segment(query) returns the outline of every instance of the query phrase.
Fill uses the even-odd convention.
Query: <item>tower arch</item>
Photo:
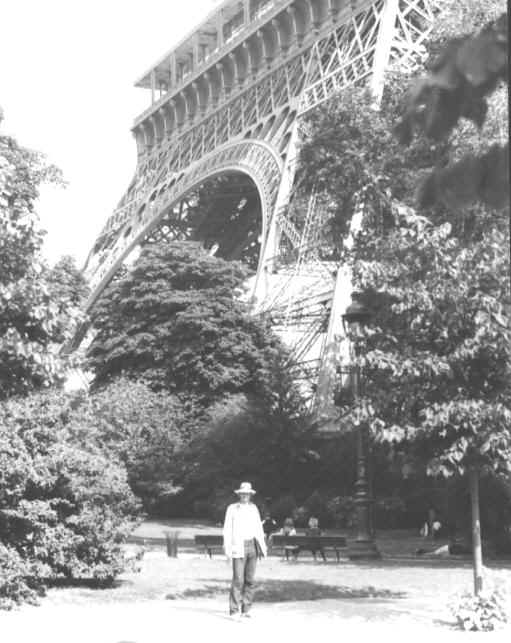
[[[152,103],[132,125],[139,153],[135,176],[95,242],[83,270],[92,288],[87,307],[91,308],[120,265],[151,235],[171,233],[184,203],[204,182],[219,177],[249,176],[260,198],[261,221],[260,250],[252,300],[254,312],[269,311],[286,333],[301,338],[292,347],[294,360],[303,366],[307,361],[306,378],[321,394],[310,399],[330,399],[337,358],[331,350],[344,338],[338,327],[350,281],[341,279],[343,266],[322,261],[315,238],[325,216],[312,194],[308,205],[294,200],[297,151],[305,113],[352,85],[369,84],[374,96],[381,92],[386,64],[396,62],[410,70],[425,55],[424,44],[439,12],[439,0],[243,0],[226,0],[135,83],[148,91]],[[322,343],[312,360],[310,346]],[[166,87],[157,99],[157,87]]]
[[[172,223],[174,208],[203,183],[216,177],[232,174],[244,174],[252,180],[259,194],[261,213],[261,249],[268,233],[270,219],[276,200],[282,172],[283,162],[277,152],[268,144],[259,140],[244,140],[239,142],[226,144],[188,167],[185,171],[164,176],[155,184],[142,204],[134,211],[133,204],[129,204],[107,223],[103,232],[103,241],[101,245],[96,244],[87,261],[87,267],[91,292],[85,308],[90,309],[119,268],[136,247],[140,245],[164,221]]]

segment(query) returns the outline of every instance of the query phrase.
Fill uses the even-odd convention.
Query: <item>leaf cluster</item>
[[[281,350],[280,342],[271,331],[266,321],[248,315],[248,309],[240,298],[248,271],[242,264],[218,259],[209,255],[199,245],[187,243],[154,244],[145,248],[136,264],[126,277],[110,285],[93,312],[92,324],[95,335],[88,351],[89,364],[94,372],[96,385],[100,385],[123,373],[132,378],[143,377],[154,388],[200,397],[206,405],[228,393],[260,391],[264,388],[268,365]]]
[[[392,200],[396,199],[413,206],[415,188],[423,171],[440,162],[446,162],[447,144],[430,142],[425,136],[417,136],[409,147],[403,148],[392,134],[395,116],[404,97],[409,78],[399,71],[393,71],[388,74],[381,110],[377,111],[370,93],[364,88],[352,88],[333,98],[308,116],[307,135],[300,149],[299,170],[304,179],[301,188],[305,193],[315,189],[319,195],[320,203],[329,213],[329,222],[322,234],[335,249],[334,256],[343,257],[344,241],[348,235],[353,217],[362,212],[371,217],[373,227],[381,233],[393,225]]]
[[[446,140],[462,118],[470,120],[480,130],[485,122],[488,114],[487,96],[494,93],[500,82],[508,82],[508,35],[507,14],[503,13],[475,33],[459,36],[452,36],[443,42],[437,55],[432,57],[427,74],[413,83],[404,103],[404,111],[394,130],[401,143],[409,146],[415,132],[419,130],[433,140]],[[460,207],[477,202],[496,208],[503,208],[509,203],[509,146],[496,143],[484,155],[470,153],[446,167],[437,167],[420,186],[418,200],[420,208],[427,208],[438,202],[451,207]]]
[[[126,468],[129,484],[134,493],[142,500],[145,510],[152,512],[158,511],[182,489],[177,480],[181,472],[181,464],[184,450],[190,441],[196,422],[189,400],[187,404],[164,391],[154,392],[142,381],[136,382],[120,377],[83,399],[73,415],[73,423],[77,430],[86,427],[85,440],[95,441],[101,449],[123,463]]]
[[[73,325],[79,317],[78,308],[70,305],[69,298],[51,289],[52,277],[40,254],[43,239],[34,210],[34,205],[42,181],[59,181],[59,176],[55,168],[46,164],[43,157],[20,146],[13,138],[0,135],[0,400],[12,395],[26,393],[62,380],[68,362],[59,355],[59,348],[62,341],[72,333]]]
[[[3,570],[10,568],[11,580],[0,577],[0,604],[9,607],[11,602],[34,597],[27,589],[41,589],[48,580],[85,578],[103,582],[113,579],[125,566],[120,545],[134,526],[139,507],[127,483],[126,470],[85,436],[86,427],[82,427],[81,440],[73,423],[73,401],[61,392],[45,393],[39,393],[23,398],[13,398],[0,404],[0,538],[2,542],[0,561]]]
[[[353,270],[354,286],[373,315],[371,324],[359,339],[365,345],[358,358],[365,384],[361,402],[347,417],[355,426],[367,422],[381,440],[418,457],[437,473],[460,473],[473,463],[495,470],[506,470],[511,454],[507,416],[511,398],[509,227],[505,215],[494,209],[503,204],[505,190],[492,187],[504,174],[502,138],[508,110],[501,90],[492,94],[482,136],[473,124],[463,120],[438,141],[428,140],[421,129],[406,148],[391,140],[396,116],[411,78],[392,71],[380,113],[371,108],[371,99],[359,89],[344,93],[311,117],[310,135],[301,158],[302,168],[310,179],[310,188],[317,179],[324,201],[341,223],[342,231],[334,241],[340,256]],[[485,36],[474,45],[468,34],[457,42],[457,61],[464,65],[487,45],[488,31],[501,29],[500,21],[481,33]],[[435,194],[421,193],[429,206],[421,217],[413,209],[415,187],[434,170],[429,187]],[[487,205],[467,203],[466,190],[483,197]],[[455,29],[437,37],[444,48],[448,38],[461,36]],[[456,170],[447,167],[449,160],[462,158],[471,153]],[[444,49],[444,62],[435,69],[443,77],[449,56]],[[362,220],[358,233],[350,225],[355,215]],[[479,29],[488,21],[483,10],[475,27]],[[343,243],[349,230],[355,238],[351,247]],[[458,83],[461,68],[447,70]],[[453,12],[467,10],[461,3],[451,3]],[[464,75],[457,88],[471,80]],[[418,109],[417,118],[424,118],[424,110]],[[476,416],[466,423],[470,411]],[[500,66],[494,73],[503,74]]]

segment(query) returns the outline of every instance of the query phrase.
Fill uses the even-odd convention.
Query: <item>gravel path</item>
[[[415,564],[389,561],[368,564],[299,562],[287,563],[275,558],[261,562],[258,569],[258,591],[252,619],[235,623],[226,616],[230,566],[219,556],[212,560],[193,554],[183,554],[177,559],[168,559],[161,550],[146,553],[141,573],[125,575],[115,588],[100,591],[81,588],[51,590],[40,608],[27,607],[10,613],[0,613],[0,643],[152,643],[184,641],[258,642],[271,643],[284,637],[294,643],[321,639],[340,641],[432,641],[468,641],[483,636],[485,641],[511,641],[511,631],[480,635],[454,631],[446,604],[450,594],[471,586],[471,568],[465,563],[436,562]]]

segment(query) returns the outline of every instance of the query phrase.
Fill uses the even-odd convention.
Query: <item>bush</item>
[[[390,497],[376,498],[374,505],[374,520],[376,528],[385,529],[394,529],[398,528],[403,524],[406,510],[405,503],[399,496],[391,496]]]
[[[328,508],[332,518],[335,528],[352,528],[355,523],[355,506],[353,496],[337,496],[328,501]]]
[[[209,495],[208,499],[197,500],[193,502],[193,509],[195,515],[208,518],[216,523],[223,523],[225,517],[225,513],[228,505],[235,501],[235,497],[233,493],[234,485],[227,489],[224,488],[216,490]]]
[[[270,512],[272,516],[276,521],[278,525],[282,526],[285,519],[289,517],[294,517],[297,506],[297,503],[295,499],[292,495],[284,495],[273,501],[270,506]]]
[[[33,605],[37,605],[39,596],[44,593],[44,587],[38,573],[37,566],[33,564],[28,563],[13,549],[0,544],[0,609],[9,610],[22,603],[28,603]]]
[[[125,465],[128,473],[128,480],[133,491],[142,501],[145,510],[153,514],[165,514],[169,504],[181,488],[175,481],[183,448],[187,441],[190,430],[189,412],[177,397],[165,391],[153,392],[144,381],[131,381],[125,378],[119,378],[84,400],[74,414],[78,422],[88,422],[90,438],[93,424],[95,428],[94,434],[99,445],[109,451]]]
[[[305,522],[307,525],[309,517],[314,516],[318,518],[320,527],[328,527],[332,525],[334,521],[328,505],[328,498],[318,491],[314,491],[305,501],[303,504],[306,511],[306,518]]]
[[[125,568],[121,545],[135,525],[139,506],[129,487],[124,466],[108,457],[87,436],[87,427],[78,425],[73,415],[72,400],[61,392],[51,392],[20,399],[13,399],[0,405],[0,541],[7,547],[2,553],[2,564],[9,580],[1,586],[4,593],[3,606],[33,597],[31,590],[49,580],[92,579],[99,583],[108,583]]]
[[[451,611],[456,618],[459,627],[465,630],[476,631],[493,631],[508,622],[508,615],[506,609],[506,601],[502,592],[496,589],[490,592],[481,592],[478,596],[467,592],[456,598],[451,605]]]

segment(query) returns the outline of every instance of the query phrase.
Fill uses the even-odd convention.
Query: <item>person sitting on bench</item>
[[[296,536],[296,531],[293,519],[289,517],[285,519],[283,526],[279,532],[278,531],[279,535],[290,536]],[[291,553],[296,561],[298,554],[300,548],[296,546],[286,545],[284,549],[286,560],[289,560],[289,556]]]
[[[276,522],[269,513],[266,513],[263,521],[262,522],[263,531],[265,535],[266,544],[270,549],[272,544],[272,535],[279,530]]]
[[[319,527],[319,522],[317,518],[313,516],[311,516],[308,522],[308,528],[305,532],[305,535],[311,537],[317,536],[318,537],[322,535],[322,531]],[[319,552],[324,562],[326,562],[326,557],[324,551],[319,542],[318,543],[318,548],[317,550],[314,548],[311,550],[315,561],[317,552],[318,550]]]

